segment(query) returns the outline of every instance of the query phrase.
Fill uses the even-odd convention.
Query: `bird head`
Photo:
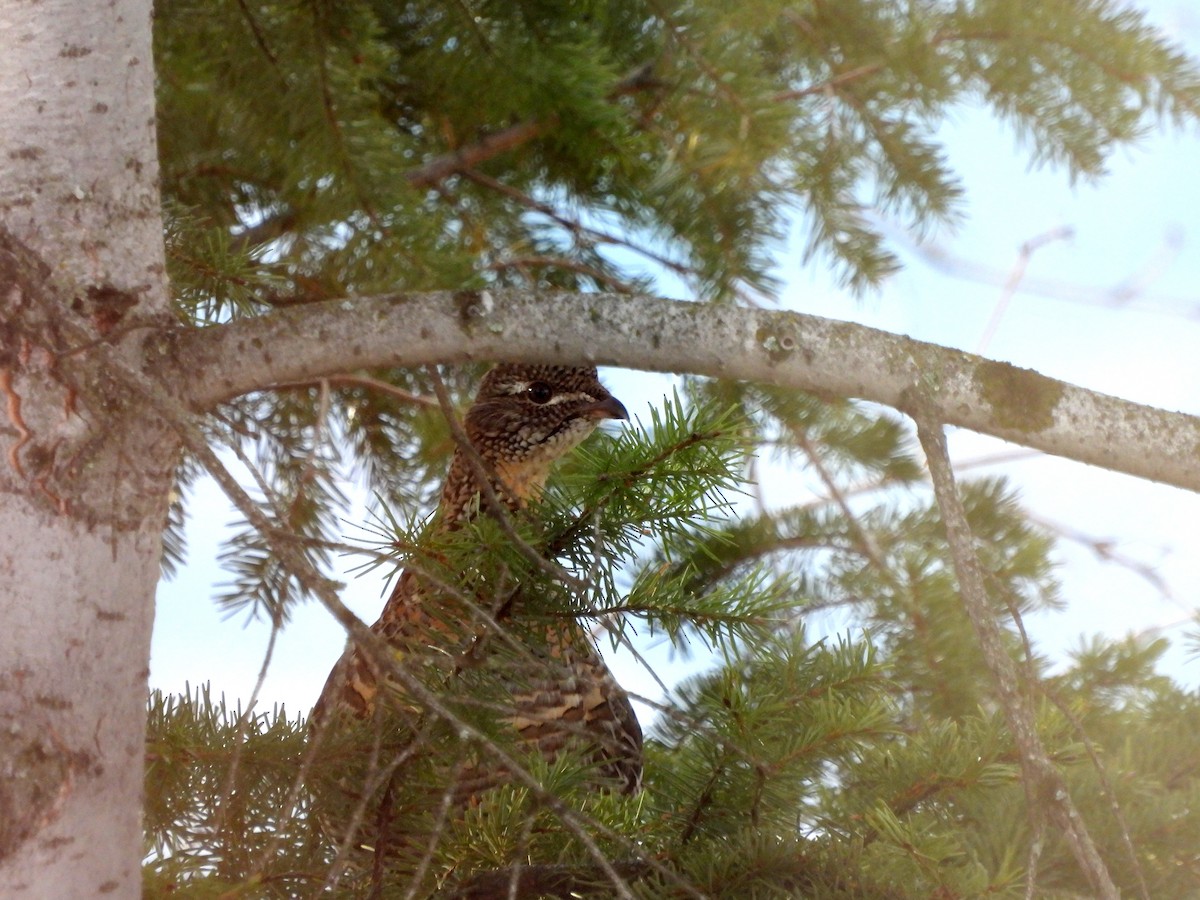
[[[552,464],[582,442],[603,419],[628,419],[626,408],[599,381],[596,368],[519,364],[499,364],[486,375],[464,420],[465,431],[473,448],[496,475],[502,495],[513,505],[519,505],[541,490]],[[446,498],[460,494],[470,481],[459,450],[448,479]]]

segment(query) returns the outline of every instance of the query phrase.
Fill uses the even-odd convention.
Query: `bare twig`
[[[850,70],[843,71],[831,76],[823,81],[801,88],[782,91],[775,94],[772,99],[783,102],[799,99],[809,96],[829,92],[843,85],[877,73],[885,67],[881,62],[861,65]]]
[[[1035,825],[1026,864],[1025,893],[1025,900],[1035,900],[1037,887],[1036,875],[1045,844],[1045,828],[1044,823],[1040,822]]]
[[[1163,273],[1178,256],[1184,244],[1179,231],[1172,229],[1165,234],[1162,242],[1149,259],[1126,277],[1112,285],[1089,285],[1047,278],[1022,278],[1017,288],[1021,294],[1041,296],[1104,309],[1135,309],[1162,314],[1195,318],[1200,314],[1196,301],[1186,297],[1149,294],[1147,290]],[[934,270],[962,280],[984,285],[1003,285],[1011,278],[1011,273],[956,254],[948,247],[915,239],[904,227],[881,216],[872,218],[889,238],[904,245],[927,265]]]
[[[356,158],[349,148],[343,121],[343,113],[339,111],[331,76],[330,48],[326,36],[336,31],[322,18],[328,14],[325,5],[315,4],[311,7],[313,26],[310,37],[316,46],[319,58],[316,68],[323,110],[340,168],[340,176],[353,187],[358,207],[364,212],[374,227],[387,233],[388,226],[381,221],[373,193],[365,188],[359,169],[355,162]]]
[[[1175,595],[1168,581],[1163,577],[1160,567],[1120,551],[1116,540],[1090,534],[1062,523],[1053,521],[1034,513],[1025,513],[1028,519],[1064,539],[1076,543],[1089,551],[1100,561],[1121,567],[1147,582],[1165,600],[1184,609],[1189,609]]]
[[[435,187],[446,179],[532,141],[550,131],[557,123],[553,117],[545,121],[532,120],[518,123],[486,136],[474,144],[462,146],[451,152],[431,159],[420,166],[405,173],[404,178],[412,187]],[[635,68],[613,86],[608,95],[610,100],[633,93],[662,86],[661,82],[653,77],[653,61]],[[465,17],[473,29],[479,29],[473,13]]]
[[[321,891],[331,891],[337,888],[348,864],[350,855],[356,849],[359,833],[365,820],[369,805],[379,788],[392,778],[397,771],[428,743],[428,728],[423,728],[415,732],[409,743],[382,766],[379,765],[379,755],[382,748],[382,729],[377,727],[367,763],[367,772],[360,789],[360,795],[343,830],[335,858],[331,863]],[[318,724],[317,731],[323,737],[329,725],[327,720]]]
[[[261,52],[280,76],[281,88],[286,91],[288,86],[286,80],[279,71],[278,58],[268,45],[264,34],[257,21],[248,7],[246,0],[238,0],[238,6]]]
[[[320,380],[282,382],[271,386],[273,390],[303,389],[307,390],[324,383],[337,387],[362,387],[397,398],[401,401],[428,408],[440,407],[436,399],[413,393],[381,380],[364,375],[349,373],[329,376]]]
[[[409,888],[403,900],[415,900],[420,886],[431,864],[438,845],[449,821],[449,816],[454,804],[455,797],[459,790],[458,780],[461,774],[461,764],[448,782],[441,798],[435,820],[423,853],[410,878]]]
[[[1074,230],[1068,226],[1061,226],[1031,238],[1023,243],[1019,249],[1018,255],[1003,285],[1002,290],[976,349],[976,353],[983,354],[989,345],[1017,289],[1023,278],[1034,253],[1051,242],[1058,240],[1069,240],[1074,236]]]
[[[1070,723],[1083,744],[1095,771],[1102,791],[1108,801],[1131,867],[1137,879],[1139,896],[1143,900],[1150,900],[1150,893],[1130,831],[1114,787],[1097,749],[1082,721],[1059,695],[1047,685],[1039,682],[1038,687],[1041,693],[1053,703]]]

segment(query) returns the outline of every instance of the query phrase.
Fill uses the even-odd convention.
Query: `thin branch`
[[[364,375],[350,373],[327,376],[326,378],[303,381],[286,382],[271,386],[274,390],[295,389],[310,389],[326,382],[330,385],[340,387],[362,387],[397,398],[401,401],[428,408],[440,408],[437,399],[413,393],[381,380]]]
[[[287,90],[287,84],[286,80],[279,71],[278,58],[268,45],[264,34],[249,8],[245,0],[238,0],[238,5],[244,19],[263,55],[279,75],[283,90]]]
[[[878,73],[884,69],[884,63],[872,63],[858,66],[853,69],[840,72],[820,82],[801,88],[782,91],[775,94],[772,99],[778,102],[784,102],[798,99],[817,94],[823,94],[856,80]]]
[[[942,424],[925,406],[924,399],[914,394],[910,411],[916,421],[919,439],[926,454],[933,488],[944,523],[962,601],[970,619],[1018,753],[1031,823],[1036,834],[1048,818],[1060,829],[1096,895],[1103,900],[1118,900],[1119,895],[1107,868],[1072,799],[1063,778],[1044,749],[1031,706],[1020,690],[1020,680],[1014,663],[1005,648],[1001,629],[990,606],[982,566],[974,548],[974,539],[956,485]]]
[[[504,153],[517,148],[545,134],[558,123],[552,118],[547,121],[532,120],[515,124],[485,137],[476,143],[460,147],[452,152],[431,159],[420,166],[405,173],[403,178],[414,187],[435,187],[452,175],[459,174]],[[661,87],[663,83],[653,78],[653,62],[637,67],[615,84],[608,94],[609,100],[646,90]],[[478,28],[474,15],[465,16],[474,28]]]
[[[523,206],[546,216],[571,232],[575,238],[592,242],[624,247],[684,278],[692,276],[696,273],[693,268],[633,242],[619,234],[587,226],[578,220],[567,217],[550,205],[534,198],[522,191],[473,169],[466,169],[461,174],[479,184],[514,200]]]
[[[706,77],[714,94],[721,96],[744,116],[748,115],[747,104],[731,86],[724,70],[710,62],[691,36],[695,30],[686,24],[681,26],[674,21],[669,8],[658,2],[651,1],[650,6],[665,26],[665,34],[672,40]]]
[[[790,431],[812,465],[826,489],[829,497],[842,513],[853,536],[867,560],[886,578],[889,574],[889,570],[883,559],[883,555],[875,539],[866,529],[852,510],[846,497],[822,460],[817,448],[801,428],[791,427]]]
[[[233,253],[254,253],[265,244],[276,241],[290,233],[298,224],[300,217],[296,211],[290,208],[275,210],[273,215],[266,215],[253,225],[241,226],[239,230],[231,236],[229,247]],[[228,273],[220,273],[222,278],[228,278]],[[234,282],[245,285],[247,281]]]
[[[618,643],[631,654],[636,662],[643,668],[656,684],[665,696],[670,696],[672,692],[670,688],[660,676],[654,668],[623,631],[616,626],[608,624],[610,617],[606,615],[603,626],[604,630],[610,634],[614,635]]]
[[[514,268],[521,272],[526,278],[530,278],[527,268],[555,268],[586,276],[597,282],[609,285],[616,292],[631,293],[634,289],[633,285],[615,275],[606,273],[593,266],[563,257],[553,256],[525,256],[499,260],[486,264],[484,268],[491,271],[501,271]]]
[[[1026,866],[1026,881],[1025,900],[1036,900],[1037,892],[1036,875],[1041,856],[1044,850],[1046,834],[1044,826],[1039,825],[1034,832],[1033,839],[1030,843]]]
[[[322,4],[312,4],[311,8],[313,23],[311,37],[319,55],[316,70],[324,116],[334,145],[342,176],[353,188],[359,207],[366,215],[374,227],[386,232],[388,227],[381,222],[372,192],[364,188],[358,167],[355,163],[356,155],[349,149],[341,114],[338,109],[331,77],[330,51],[326,35],[334,32],[328,21],[323,20],[326,10]]]
[[[516,861],[511,868],[507,894],[507,900],[520,900],[518,892],[520,888],[521,873],[524,866],[522,860],[529,857],[528,848],[536,817],[527,815],[524,821],[520,835],[516,843],[517,851],[514,855]]]
[[[452,152],[432,159],[417,168],[405,173],[404,178],[414,187],[432,187],[453,175],[458,174],[503,153],[529,142],[547,131],[551,124],[534,120],[517,124],[485,137],[476,144],[464,146]]]
[[[1023,278],[1018,287],[1018,293],[1052,298],[1104,309],[1134,309],[1162,314],[1195,318],[1200,314],[1200,306],[1192,298],[1147,293],[1148,289],[1180,255],[1184,245],[1182,233],[1174,228],[1167,230],[1160,244],[1142,265],[1115,284],[1094,286],[1044,278]],[[1011,274],[957,254],[948,247],[914,238],[905,227],[882,216],[872,215],[872,221],[889,239],[901,244],[932,269],[952,277],[978,284],[1003,285]]]
[[[1026,512],[1026,519],[1066,540],[1076,543],[1092,553],[1098,561],[1115,565],[1125,569],[1146,582],[1165,600],[1185,610],[1191,609],[1175,595],[1168,581],[1162,574],[1160,566],[1141,560],[1120,551],[1116,540],[1093,535],[1060,522],[1056,522],[1032,512]]]
[[[459,783],[462,767],[461,763],[456,769],[455,774],[448,782],[439,803],[435,820],[423,853],[411,876],[409,889],[402,900],[415,900],[419,887],[432,863],[436,850],[448,824],[455,797],[460,789]]]
[[[408,744],[381,767],[379,761],[383,733],[381,728],[376,729],[360,794],[342,834],[335,858],[331,863],[322,887],[323,892],[336,890],[349,863],[350,855],[356,847],[358,836],[366,817],[368,806],[380,787],[392,778],[399,769],[428,744],[428,722],[425,727],[416,731]],[[316,733],[322,739],[328,731],[330,719],[318,723]]]
[[[235,744],[232,752],[229,769],[220,792],[220,802],[215,816],[214,827],[219,831],[224,830],[225,812],[231,800],[239,771],[248,728],[264,684],[275,649],[280,628],[280,617],[273,611],[271,629],[263,659],[254,685],[245,707],[236,724],[234,731]]]
[[[1148,888],[1130,831],[1114,788],[1095,745],[1080,718],[1074,714],[1064,699],[1038,676],[1035,668],[1032,644],[1025,628],[1023,618],[1017,605],[1007,593],[1004,597],[1008,610],[1020,636],[1024,652],[1023,665],[1027,688],[1027,701],[1033,704],[1035,692],[1049,699],[1070,723],[1084,746],[1098,779],[1102,793],[1108,801],[1131,866],[1138,881],[1139,895],[1143,900],[1150,900]],[[1034,866],[1030,871],[1027,893],[1032,890]],[[1033,847],[1040,843],[1035,839]]]

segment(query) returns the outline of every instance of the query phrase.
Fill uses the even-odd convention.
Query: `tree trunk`
[[[0,181],[0,535],[0,859],[0,897],[136,897],[140,892],[142,772],[147,664],[165,509],[172,482],[177,442],[116,373],[135,359],[146,325],[165,321],[167,305],[154,123],[154,85],[149,0],[0,2],[0,153],[5,175]]]

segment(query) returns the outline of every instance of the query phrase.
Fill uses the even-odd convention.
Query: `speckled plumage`
[[[546,632],[546,642],[528,646],[511,673],[499,673],[511,699],[511,723],[523,741],[551,760],[568,744],[589,751],[604,782],[621,790],[635,790],[640,781],[642,735],[628,698],[609,672],[586,630],[575,620],[565,616]],[[463,422],[468,439],[484,468],[492,473],[492,488],[510,510],[517,510],[541,491],[552,464],[584,440],[603,418],[628,418],[625,409],[599,382],[595,368],[502,364],[487,373]],[[455,606],[413,570],[402,574],[374,629],[405,657],[443,660],[448,667],[463,654],[465,635],[444,613]],[[319,723],[337,709],[362,717],[374,713],[381,690],[377,671],[351,646],[332,671],[312,716]],[[437,512],[437,529],[451,529],[480,508],[476,468],[461,447],[452,458]],[[462,792],[469,795],[503,781],[504,772],[478,770],[458,774]]]

